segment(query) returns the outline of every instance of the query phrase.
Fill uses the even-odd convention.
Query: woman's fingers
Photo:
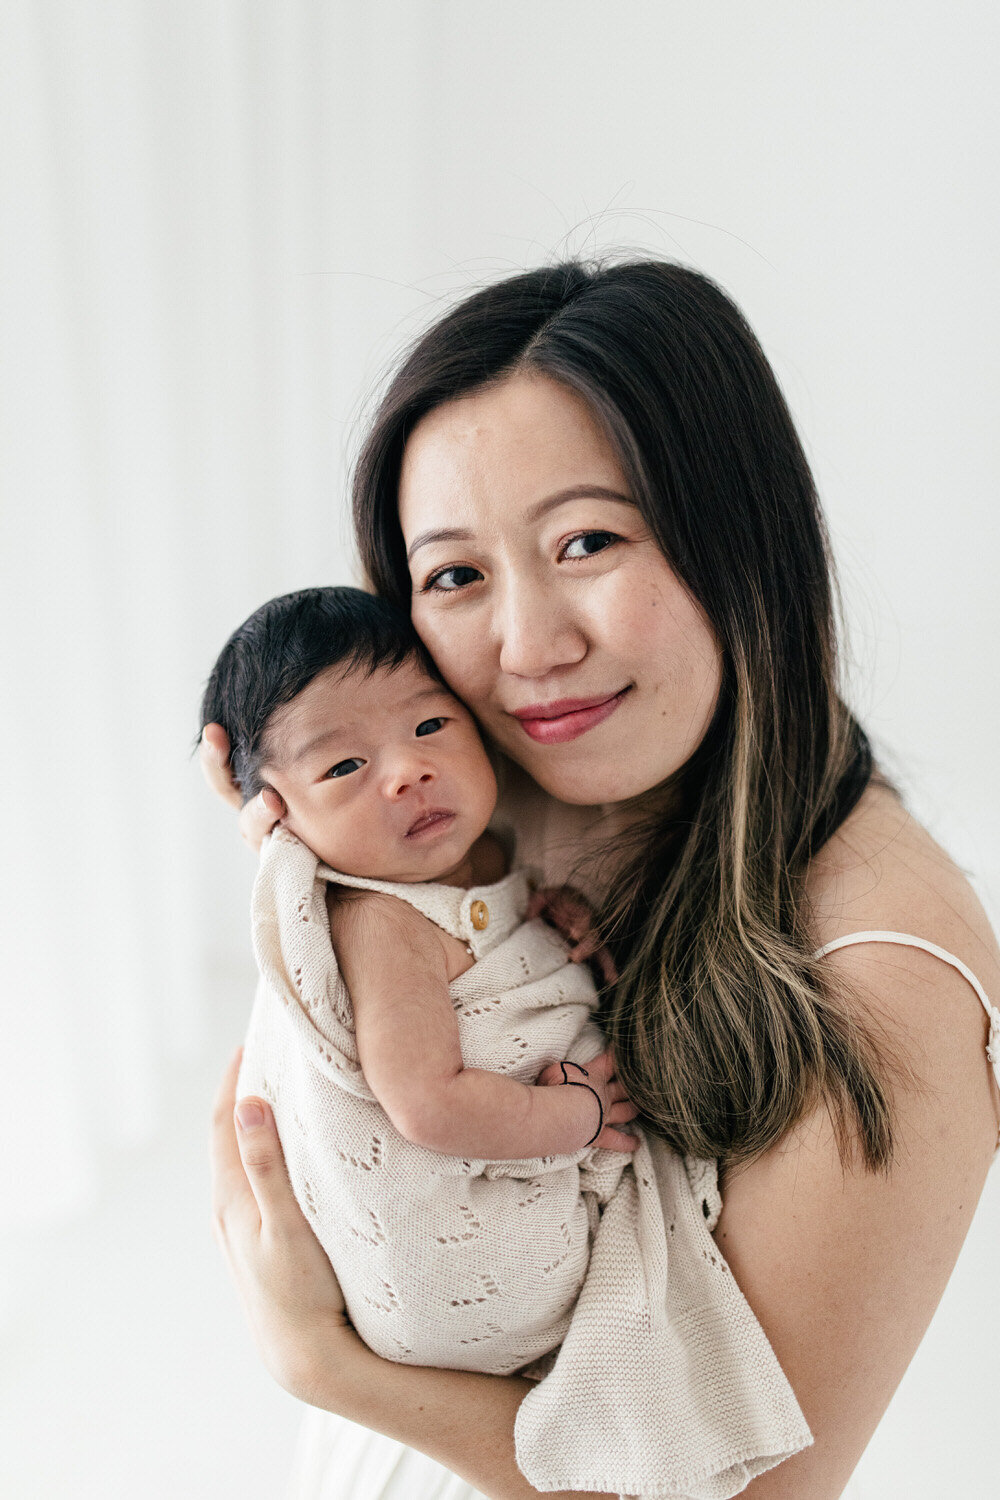
[[[285,814],[287,809],[280,795],[271,788],[265,788],[242,808],[239,818],[239,826],[242,837],[253,850],[259,850],[261,843]]]
[[[287,1227],[292,1222],[298,1223],[301,1215],[289,1182],[284,1156],[271,1110],[265,1101],[251,1095],[238,1101],[234,1112],[239,1157],[259,1214],[263,1231],[273,1234]]]
[[[242,1047],[230,1062],[215,1101],[211,1147],[214,1222],[224,1241],[264,1230],[275,1233],[302,1217],[288,1179],[283,1153],[271,1111],[266,1102],[250,1095],[236,1102],[236,1086]]]
[[[199,746],[199,763],[209,787],[231,805],[240,808],[242,801],[241,795],[232,778],[229,762],[230,745],[225,731],[221,725],[214,723],[204,726]]]
[[[242,1162],[234,1121],[234,1110],[237,1078],[243,1051],[242,1047],[237,1050],[226,1069],[214,1102],[210,1143],[213,1219],[216,1235],[225,1241],[227,1224],[237,1217],[244,1221],[255,1220],[259,1231],[260,1221],[256,1200]]]
[[[239,825],[242,838],[256,851],[278,821],[285,816],[287,810],[281,796],[269,786],[244,806],[241,793],[232,777],[229,761],[230,747],[228,737],[221,725],[213,723],[205,726],[199,746],[199,759],[207,784],[231,805],[240,810]]]
[[[339,1354],[349,1352],[342,1340],[358,1343],[347,1318],[343,1295],[332,1265],[294,1197],[271,1110],[265,1101],[247,1097],[235,1100],[240,1057],[238,1051],[226,1070],[215,1101],[211,1145],[215,1233],[237,1291],[244,1304],[260,1353],[273,1376],[298,1399],[324,1405],[327,1396],[318,1396],[338,1374]]]
[[[295,1265],[286,1248],[284,1264],[293,1280],[302,1273],[307,1263],[314,1272],[318,1266],[326,1303],[332,1298],[342,1310],[343,1303],[331,1266],[303,1215],[291,1186],[272,1111],[266,1101],[248,1095],[236,1101],[236,1084],[243,1048],[239,1049],[228,1066],[215,1100],[211,1146],[214,1221],[227,1251],[235,1248],[244,1267],[252,1261],[255,1242],[290,1245],[294,1241],[302,1263]]]

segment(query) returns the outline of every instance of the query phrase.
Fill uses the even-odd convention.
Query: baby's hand
[[[612,1127],[635,1118],[640,1110],[629,1101],[621,1084],[615,1076],[615,1067],[612,1052],[608,1049],[591,1060],[584,1066],[568,1062],[554,1062],[542,1070],[535,1081],[537,1086],[575,1086],[579,1084],[588,1084],[599,1097],[603,1111],[603,1127],[593,1145],[612,1151],[632,1152],[639,1144],[639,1139]]]
[[[593,959],[605,984],[611,985],[617,981],[618,975],[609,951],[602,944],[594,922],[592,909],[583,896],[570,886],[540,888],[532,893],[526,914],[528,919],[539,916],[558,931],[571,946],[569,956],[572,962],[582,962]]]

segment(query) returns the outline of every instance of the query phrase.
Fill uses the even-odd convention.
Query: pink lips
[[[549,703],[532,705],[515,711],[513,715],[532,739],[545,744],[563,743],[572,740],[606,719],[615,711],[630,689],[631,684],[617,693],[603,698],[555,700]]]
[[[407,831],[406,837],[410,838],[442,832],[454,822],[455,813],[442,809],[431,809],[419,816]]]

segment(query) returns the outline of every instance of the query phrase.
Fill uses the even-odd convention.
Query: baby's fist
[[[638,1138],[614,1127],[635,1118],[640,1111],[628,1098],[616,1075],[612,1051],[608,1049],[589,1061],[586,1066],[560,1060],[548,1065],[537,1075],[536,1086],[573,1086],[584,1083],[595,1093],[600,1101],[603,1121],[601,1130],[593,1144],[603,1149],[622,1152],[632,1152],[639,1144]]]

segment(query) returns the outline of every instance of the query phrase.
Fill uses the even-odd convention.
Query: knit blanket
[[[306,846],[279,825],[263,847],[252,899],[253,940],[261,977],[247,1033],[237,1092],[266,1097],[273,1109],[295,1196],[335,1268],[354,1329],[379,1356],[407,1363],[525,1376],[535,1382],[516,1413],[517,1465],[537,1491],[599,1491],[642,1500],[672,1496],[720,1500],[738,1493],[755,1476],[813,1441],[774,1353],[712,1239],[713,1198],[693,1191],[707,1164],[689,1163],[630,1121],[641,1142],[631,1155],[589,1146],[567,1155],[500,1161],[446,1156],[410,1142],[395,1129],[369,1088],[359,1065],[351,1004],[333,953],[325,896],[328,881],[389,892],[409,901],[472,949],[476,962],[450,986],[464,1063],[532,1084],[543,1066],[564,1058],[584,1065],[607,1046],[593,1018],[597,995],[586,967],[569,962],[564,941],[541,920],[524,921],[530,888],[523,870],[480,888],[393,884],[346,876],[321,864]]]

